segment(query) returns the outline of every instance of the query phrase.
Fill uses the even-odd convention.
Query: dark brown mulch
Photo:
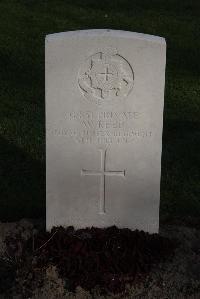
[[[45,267],[51,264],[57,266],[60,275],[66,282],[66,289],[73,291],[78,285],[87,290],[90,290],[97,286],[104,292],[112,292],[116,293],[124,291],[126,282],[131,283],[136,280],[144,278],[151,268],[162,259],[172,254],[174,246],[171,241],[156,234],[149,234],[139,230],[132,231],[128,229],[119,229],[114,226],[105,229],[95,228],[90,228],[75,230],[72,226],[65,229],[61,227],[53,228],[50,233],[46,232],[37,235],[35,241],[35,251],[37,267]]]
[[[3,261],[5,260],[0,259],[0,294],[1,294],[7,290],[7,289],[11,288],[13,284],[15,279],[16,271],[15,267],[10,263],[7,261]]]

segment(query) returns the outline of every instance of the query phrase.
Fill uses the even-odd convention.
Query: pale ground
[[[58,276],[56,269],[52,267],[47,268],[44,273],[39,272],[33,277],[26,277],[26,288],[24,282],[20,275],[15,278],[15,284],[8,289],[6,294],[1,294],[0,299],[10,299],[8,298],[19,299],[27,298],[34,299],[92,299],[96,298],[101,299],[122,298],[126,299],[137,298],[148,298],[152,299],[156,298],[165,299],[181,298],[196,299],[200,298],[200,228],[172,225],[164,225],[160,231],[161,235],[174,239],[179,243],[173,257],[153,268],[151,272],[144,282],[139,285],[127,286],[127,291],[123,294],[102,296],[98,295],[98,290],[94,290],[91,294],[78,287],[75,294],[69,293],[64,289],[64,282]],[[9,261],[9,257],[5,249],[5,245],[4,241],[6,236],[23,235],[24,239],[28,239],[33,232],[33,225],[31,221],[25,220],[15,223],[0,223],[0,259]],[[26,289],[28,284],[31,291],[29,295]],[[2,273],[0,273],[0,291],[1,289],[1,277]]]

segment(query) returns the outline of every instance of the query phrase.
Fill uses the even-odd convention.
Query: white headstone
[[[51,34],[46,37],[46,160],[47,206],[47,229],[57,225],[67,226],[72,225],[76,228],[93,226],[104,227],[113,225],[152,232],[158,232],[159,226],[159,212],[162,136],[166,48],[165,40],[160,37],[123,31],[104,30],[88,30]]]

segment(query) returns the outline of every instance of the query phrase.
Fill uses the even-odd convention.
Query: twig
[[[44,247],[55,235],[58,231],[57,229],[50,238],[42,245],[37,249],[35,250],[38,251]]]

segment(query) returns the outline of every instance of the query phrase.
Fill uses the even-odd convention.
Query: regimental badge
[[[119,99],[120,100],[128,96],[131,91],[133,87],[134,77],[134,73],[132,68],[128,61],[123,57],[119,54],[117,50],[112,48],[109,48],[98,52],[92,55],[84,62],[79,71],[78,78],[78,83],[81,91],[84,96],[88,99],[94,102],[99,105],[112,101]]]

